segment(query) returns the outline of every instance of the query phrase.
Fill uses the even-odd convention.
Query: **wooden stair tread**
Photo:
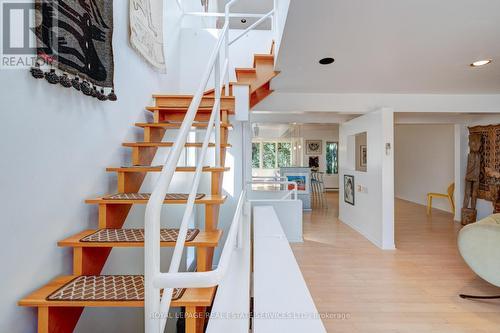
[[[160,107],[174,108],[183,109],[182,113],[183,112],[188,109],[193,99],[193,95],[174,95],[154,94],[152,98],[155,98],[155,106]],[[226,111],[231,114],[233,114],[235,110],[235,101],[234,96],[222,96],[221,98],[220,105],[221,109]],[[215,96],[203,96],[200,102],[199,108],[212,108],[215,102]]]
[[[243,80],[252,81],[250,84],[250,93],[253,93],[268,83],[275,77],[280,73],[276,71],[272,71],[274,72],[268,74],[264,77],[260,77],[257,79],[243,78]]]
[[[256,68],[252,67],[253,68],[235,68],[235,70],[238,74],[239,73],[256,74],[257,72]]]
[[[152,112],[156,111],[169,112],[187,112],[187,108],[177,107],[157,106],[149,106],[145,108],[145,109]],[[210,113],[212,112],[212,108],[210,107],[202,107],[198,108],[197,113]],[[221,108],[221,112],[223,111],[227,111],[229,115],[230,114],[234,114],[235,113],[231,110],[226,110]]]
[[[193,95],[189,95],[181,94],[178,95],[174,94],[152,94],[153,98],[177,98],[192,99],[193,97]],[[234,96],[221,96],[221,99],[234,100]],[[212,97],[207,97],[213,99],[215,99]]]
[[[161,122],[159,123],[136,123],[135,126],[143,128],[149,127],[156,128],[163,128],[178,129],[181,127],[181,123],[171,123]],[[208,123],[196,122],[192,124],[192,128],[206,128],[208,127]],[[228,123],[222,123],[219,125],[223,128],[232,128],[232,125]]]
[[[230,93],[231,91],[233,86],[241,86],[245,85],[249,86],[249,84],[247,83],[243,83],[235,81],[231,81],[229,84],[230,88]],[[215,92],[215,87],[204,92],[204,96],[213,96]],[[229,95],[232,96],[232,94]],[[224,90],[223,91],[224,93]]]
[[[102,229],[89,229],[76,234],[58,242],[58,246],[63,247],[135,247],[143,247],[145,242],[82,242],[81,239],[94,233]],[[193,240],[185,243],[185,246],[192,247],[216,247],[222,235],[222,230],[206,231],[200,230]],[[175,246],[175,242],[161,242],[161,247],[171,247]]]
[[[108,199],[104,197],[100,197],[96,198],[90,199],[85,200],[85,203],[90,204],[147,204],[148,200],[146,199]],[[222,195],[205,195],[203,198],[195,200],[195,204],[223,204],[228,196]],[[167,199],[169,200],[164,200],[164,204],[184,204],[188,201],[184,199],[177,200],[171,199]]]
[[[174,144],[174,142],[131,142],[121,144],[125,147],[172,147]],[[201,148],[203,144],[204,143],[198,142],[187,142],[184,147],[194,147]],[[233,146],[231,144],[221,143],[221,147],[224,148],[228,148]],[[215,147],[215,143],[209,143],[209,147]]]
[[[253,65],[255,68],[259,65],[257,64],[260,60],[261,63],[263,61],[269,63],[265,65],[268,66],[270,65],[274,67],[274,55],[272,54],[254,54],[254,58]]]
[[[112,167],[106,168],[106,171],[111,172],[160,172],[163,167],[161,166],[124,166],[120,167]],[[231,169],[228,167],[210,167],[206,166],[208,167],[203,167],[202,172],[208,172],[217,173],[229,171]],[[183,167],[177,167],[175,172],[195,172],[197,167],[191,166],[185,166]]]
[[[24,298],[17,303],[21,306],[34,307],[46,306],[49,307],[144,307],[144,301],[137,300],[133,301],[61,301],[47,300],[47,297],[66,284],[78,276],[74,275],[62,276],[56,278],[44,286]],[[212,287],[208,288],[190,288],[186,289],[182,297],[178,300],[172,301],[171,306],[173,307],[196,306],[210,306],[216,291],[216,287]]]

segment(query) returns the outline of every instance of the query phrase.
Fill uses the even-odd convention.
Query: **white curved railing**
[[[225,7],[225,22],[215,47],[211,54],[200,84],[187,111],[174,144],[163,167],[146,207],[145,222],[145,333],[159,333],[164,331],[170,306],[173,288],[208,287],[217,285],[225,274],[238,234],[242,209],[245,200],[246,190],[242,192],[219,262],[217,269],[209,272],[183,273],[178,273],[184,247],[189,221],[193,220],[193,209],[211,136],[215,127],[215,159],[217,168],[221,166],[220,110],[222,87],[226,85],[225,94],[229,95],[229,26],[230,8],[239,0],[232,0]],[[162,207],[181,154],[192,126],[212,72],[214,76],[214,103],[194,175],[187,203],[179,229],[179,233],[169,268],[168,273],[160,273],[160,223]],[[259,25],[266,18],[272,17],[274,28],[275,16],[272,11],[259,20]],[[221,54],[223,44],[225,50],[223,58]],[[245,30],[236,40],[249,31]],[[178,1],[179,6],[182,10],[182,4]],[[163,288],[163,294],[159,293]],[[221,59],[223,63],[221,68]],[[256,27],[255,23],[252,28]]]

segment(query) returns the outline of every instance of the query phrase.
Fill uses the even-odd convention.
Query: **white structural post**
[[[220,52],[215,63],[214,75],[215,81],[215,99],[214,101],[217,105],[215,117],[215,146],[216,144],[215,151],[216,149],[215,156],[215,161],[216,167],[221,167],[221,135],[220,127],[221,129],[220,119],[221,121],[220,112],[220,102],[218,103],[216,102],[221,100],[221,87],[220,78],[221,74],[220,57]],[[226,91],[228,88],[226,86]]]
[[[229,24],[230,14],[229,16],[229,11],[231,4],[235,1],[231,1],[233,2],[228,3],[225,8],[225,22],[228,26],[224,36],[223,37],[225,40],[225,57],[224,57],[229,67],[229,33],[230,29]],[[223,73],[224,76],[225,74],[225,85],[226,87],[225,92],[225,96],[229,96],[229,68],[228,68],[227,72]]]
[[[278,12],[278,0],[274,0],[273,3],[273,8],[272,25],[272,32],[275,42],[278,41],[278,18],[277,14]]]

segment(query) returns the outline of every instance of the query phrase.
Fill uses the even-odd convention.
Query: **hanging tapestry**
[[[476,126],[469,128],[469,134],[481,134],[481,150],[480,148],[481,162],[479,184],[479,192],[478,197],[485,200],[492,201],[492,196],[491,189],[486,172],[486,168],[489,168],[493,171],[500,171],[500,124],[496,125]]]
[[[150,64],[159,72],[164,73],[166,69],[163,45],[163,0],[130,0],[130,6],[129,10],[130,14],[130,42],[133,48]]]
[[[37,39],[37,63],[30,71],[35,78],[44,78],[51,84],[59,84],[67,88],[73,87],[88,96],[92,96],[101,100],[117,100],[114,91],[114,69],[112,43],[113,27],[113,1],[105,0],[36,0],[35,5],[35,28]]]

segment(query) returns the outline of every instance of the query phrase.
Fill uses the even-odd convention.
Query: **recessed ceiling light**
[[[474,62],[469,65],[472,67],[479,67],[490,64],[492,61],[492,59],[487,59],[485,60],[479,60]]]
[[[241,18],[241,23],[246,23],[247,21],[247,20],[243,18],[242,20]]]
[[[319,61],[320,64],[325,65],[331,64],[335,61],[334,58],[329,57],[325,57],[327,58],[324,58],[320,60]]]

